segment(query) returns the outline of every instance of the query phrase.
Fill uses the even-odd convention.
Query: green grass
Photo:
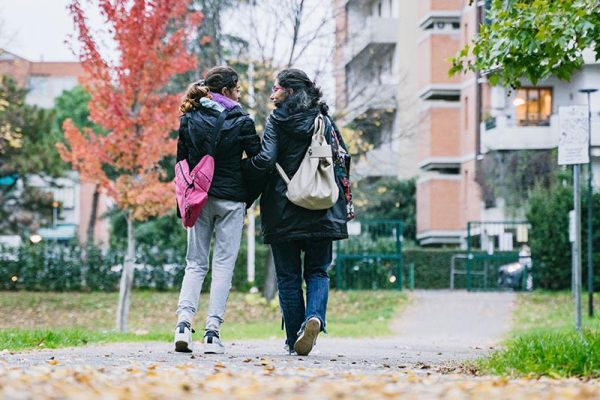
[[[0,292],[0,299],[0,349],[15,350],[37,348],[52,348],[83,345],[90,343],[102,343],[132,341],[170,341],[176,317],[174,312],[179,293],[163,292],[135,291],[132,296],[129,324],[129,333],[118,333],[113,330],[118,293],[51,293],[29,292]],[[384,336],[392,334],[389,327],[391,320],[407,303],[407,295],[394,291],[355,291],[343,292],[331,291],[327,315],[328,333],[336,337]],[[258,295],[234,292],[230,296],[227,307],[226,321],[222,328],[222,333],[226,340],[279,338],[283,340],[284,334],[280,329],[281,317],[277,302],[267,303]],[[202,294],[200,302],[196,325],[202,325],[209,296]]]
[[[590,318],[583,316],[583,333],[577,333],[574,327],[575,323],[574,302],[569,292],[540,292],[519,294],[517,308],[514,315],[513,328],[504,343],[504,349],[494,353],[488,358],[476,362],[480,372],[510,376],[524,376],[577,377],[596,378],[600,377],[600,317]],[[600,310],[599,305],[595,304],[596,310]],[[584,306],[584,316],[586,311]]]

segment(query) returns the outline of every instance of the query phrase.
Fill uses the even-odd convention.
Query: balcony
[[[518,126],[515,122],[503,115],[488,119],[481,124],[481,144],[483,153],[496,150],[539,150],[556,148],[558,146],[559,134],[559,119],[557,114],[552,114],[549,124],[537,126]],[[597,115],[592,120],[592,146],[596,147],[600,145],[600,120]]]
[[[395,111],[397,106],[396,101],[396,95],[397,85],[391,84],[376,84],[369,86],[362,91],[355,95],[348,101],[343,118],[343,124],[347,124],[361,116],[367,112],[373,110],[382,110]]]
[[[348,64],[362,53],[372,48],[382,47],[382,48],[395,46],[399,38],[399,20],[396,18],[389,18],[375,17],[371,16],[366,18],[364,27],[356,32],[349,32],[347,43],[345,47],[345,64]]]
[[[558,115],[551,116],[549,125],[531,126],[518,126],[515,122],[503,115],[493,118],[489,118],[482,123],[481,132],[482,153],[495,150],[534,150],[551,149],[558,146],[559,130],[559,124]]]

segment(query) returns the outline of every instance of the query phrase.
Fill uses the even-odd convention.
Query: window
[[[516,96],[513,102],[515,109],[516,121],[518,126],[549,126],[552,112],[552,88],[521,88],[516,91]]]
[[[464,99],[464,129],[465,131],[469,129],[469,100],[468,96],[465,96]]]

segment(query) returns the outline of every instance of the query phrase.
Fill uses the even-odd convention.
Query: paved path
[[[284,354],[282,340],[239,341],[227,343],[227,355],[203,355],[199,345],[193,355],[174,353],[170,343],[137,343],[97,345],[67,349],[33,351],[2,355],[0,360],[14,366],[26,367],[42,364],[52,357],[67,365],[116,366],[134,363],[145,365],[149,364],[174,365],[190,362],[211,367],[216,362],[227,362],[242,370],[250,366],[253,360],[267,358],[281,365],[291,365],[316,366],[334,371],[338,370],[359,369],[364,371],[391,368],[433,367],[475,358],[490,352],[510,326],[510,317],[515,297],[513,293],[476,293],[441,291],[417,291],[411,294],[411,302],[405,311],[392,325],[396,337],[384,338],[343,339],[323,336],[319,338],[317,348],[307,357],[292,357]]]
[[[395,336],[391,338],[338,339],[329,337],[319,338],[318,347],[307,357],[286,356],[281,347],[282,340],[229,342],[227,355],[205,355],[197,350],[193,355],[173,353],[171,343],[126,343],[65,349],[0,354],[0,399],[16,400],[31,399],[174,399],[191,398],[214,399],[329,399],[334,400],[357,399],[381,400],[393,398],[424,399],[600,399],[600,382],[596,380],[508,379],[500,377],[478,377],[454,368],[455,363],[483,355],[491,350],[509,327],[515,296],[510,293],[441,292],[413,292],[411,304],[393,325]]]
[[[411,297],[411,304],[393,325],[392,329],[396,334],[398,342],[414,351],[421,349],[437,349],[443,352],[464,354],[468,358],[468,354],[476,355],[478,348],[485,349],[495,346],[510,327],[512,313],[517,295],[511,292],[477,292],[455,291],[415,291]]]

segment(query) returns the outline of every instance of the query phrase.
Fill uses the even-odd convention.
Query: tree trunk
[[[88,245],[93,245],[95,237],[95,227],[97,218],[100,189],[98,184],[96,184],[94,190],[94,195],[93,193],[91,212],[88,226],[87,233],[86,241]]]
[[[117,330],[121,332],[127,332],[128,328],[128,318],[133,281],[135,264],[135,247],[134,224],[132,214],[130,211],[127,217],[127,253],[124,262],[120,283],[120,288],[117,315]]]
[[[273,255],[271,248],[269,247],[267,259],[267,265],[265,278],[265,282],[263,292],[263,297],[269,302],[274,299],[277,292],[277,288],[276,273]]]
[[[100,193],[100,188],[99,184],[95,184],[92,202],[91,212],[86,234],[86,245],[84,249],[82,255],[83,261],[81,271],[81,288],[87,288],[87,276],[89,268],[88,259],[88,255],[89,247],[94,245],[95,233],[95,227],[97,218],[98,210],[99,197]]]

